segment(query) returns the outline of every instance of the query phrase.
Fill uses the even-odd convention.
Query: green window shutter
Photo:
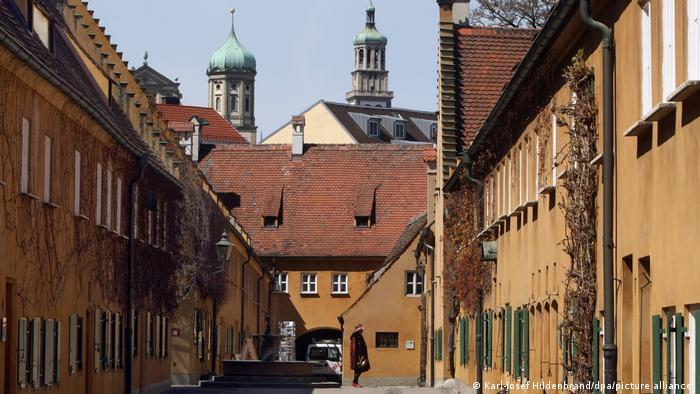
[[[667,313],[665,316],[666,320],[666,379],[666,383],[669,384],[667,391],[668,394],[674,393],[670,386],[673,371],[671,370],[672,364],[672,360],[671,356],[672,350],[672,343],[671,339],[673,334],[673,330],[672,325],[673,315]]]
[[[505,351],[505,370],[512,373],[511,364],[511,349],[512,337],[511,333],[512,327],[512,308],[509,304],[507,307],[505,323],[506,329],[505,337],[506,342]]]
[[[684,383],[684,335],[685,331],[684,324],[684,317],[680,312],[675,315],[675,353],[676,361],[675,359],[676,371],[675,370],[676,377],[675,382],[677,385],[676,394],[683,394],[682,384]]]
[[[492,369],[493,363],[493,354],[492,356],[493,350],[493,322],[494,312],[490,310],[488,317],[488,343],[487,366]]]
[[[26,388],[28,381],[27,377],[28,365],[28,354],[29,350],[28,335],[29,323],[27,318],[20,318],[18,324],[18,342],[17,346],[18,352],[17,383],[22,388]]]
[[[519,307],[515,312],[514,327],[513,361],[513,375],[518,378],[521,374],[521,363],[520,365],[521,357],[521,311]]]
[[[592,372],[593,382],[595,383],[599,382],[599,367],[600,363],[599,354],[599,348],[600,328],[599,319],[594,316],[592,324],[592,332],[593,336],[592,341],[593,360]],[[598,393],[601,391],[595,388],[594,393]]]
[[[663,333],[661,317],[655,314],[652,318],[652,357],[653,361],[652,370],[652,383],[654,386],[654,394],[661,394],[661,384],[662,378],[661,374],[662,364],[662,353],[661,349],[662,333]]]
[[[465,342],[464,344],[465,338],[465,319],[461,319],[460,322],[459,328],[460,332],[460,364],[463,366],[465,363]]]
[[[523,327],[523,372],[522,377],[529,380],[529,313],[528,309],[523,309],[522,313]]]
[[[469,323],[470,319],[468,318],[466,319],[465,320],[465,343],[464,348],[465,346],[465,365],[468,363],[469,359]]]
[[[690,374],[694,374],[695,380],[696,385],[700,384],[700,310],[694,310],[692,314],[694,322],[694,338],[693,338],[695,354],[695,366],[694,371],[689,371]]]
[[[500,347],[501,353],[500,351],[501,363],[501,371],[505,371],[505,322],[506,322],[504,310],[502,308],[501,312],[500,325]]]

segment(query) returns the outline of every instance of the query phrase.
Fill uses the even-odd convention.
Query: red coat
[[[370,369],[367,348],[365,341],[360,331],[351,334],[351,368],[356,371],[360,372],[364,372]]]

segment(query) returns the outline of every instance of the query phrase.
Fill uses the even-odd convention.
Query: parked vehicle
[[[322,341],[308,345],[306,361],[312,363],[312,373],[316,376],[322,376],[332,380],[340,381],[342,378],[342,347],[340,343],[335,341]]]

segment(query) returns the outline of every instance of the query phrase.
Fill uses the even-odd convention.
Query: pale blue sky
[[[206,70],[210,55],[225,42],[230,28],[229,8],[236,8],[236,30],[238,38],[256,56],[258,73],[256,83],[256,117],[260,133],[268,134],[321,98],[345,103],[345,93],[350,90],[353,61],[352,37],[364,27],[367,0],[91,0],[89,4],[118,47],[130,64],[137,67],[142,64],[144,51],[149,51],[149,64],[170,78],[179,77],[184,104],[207,106],[207,83]],[[388,37],[387,66],[390,71],[390,88],[396,93],[393,106],[432,111],[436,110],[437,50],[437,4],[430,0],[373,0],[376,10],[377,28]]]

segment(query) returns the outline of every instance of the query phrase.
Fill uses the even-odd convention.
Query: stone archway
[[[342,332],[340,329],[330,328],[319,328],[311,330],[296,338],[296,358],[301,361],[306,360],[307,349],[310,344],[314,343],[314,341],[327,340],[337,340],[340,344],[342,341]]]

